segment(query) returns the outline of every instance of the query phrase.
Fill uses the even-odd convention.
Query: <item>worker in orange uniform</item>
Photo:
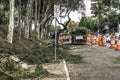
[[[116,47],[116,51],[120,51],[120,36],[119,36]]]
[[[107,46],[106,39],[106,38],[103,34],[101,37],[102,46]]]
[[[99,35],[98,40],[98,45],[101,46],[102,44],[102,35]]]
[[[96,37],[96,41],[95,44],[98,45],[99,43],[99,33]]]
[[[62,44],[63,42],[63,36],[61,34],[59,37],[59,44]]]
[[[93,44],[94,44],[94,35],[91,35],[90,38],[90,43]]]
[[[110,48],[113,49],[116,47],[115,42],[115,34],[112,34],[111,38],[110,39]]]
[[[90,35],[88,35],[87,38],[87,42],[91,43],[90,42]]]

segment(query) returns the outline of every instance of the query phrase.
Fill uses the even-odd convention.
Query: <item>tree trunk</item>
[[[37,9],[38,4],[38,0],[35,0],[35,31],[37,31],[37,16],[38,14],[37,15],[38,11],[38,7]]]
[[[47,31],[47,38],[49,35],[50,29],[52,22],[54,18],[51,18],[48,24]]]
[[[48,21],[45,25],[45,31],[44,35],[46,39],[47,37],[47,35],[48,29],[47,29],[49,24],[47,23],[49,23]]]
[[[28,39],[30,35],[31,23],[31,21],[32,17],[31,19],[32,15],[31,17],[32,12],[33,0],[29,0],[28,3],[27,12],[26,19],[27,23],[26,21],[27,25],[25,28],[25,37]]]
[[[38,21],[37,22],[37,37],[39,40],[40,36],[40,25]]]
[[[14,26],[14,0],[10,0],[10,9],[9,22],[9,26],[7,38],[8,42],[11,43],[13,42],[13,38]]]
[[[41,40],[43,37],[43,33],[44,35],[43,28],[44,24],[41,24],[41,32],[40,30],[41,34]],[[45,13],[45,5],[46,7],[45,3],[47,2],[43,1],[43,3],[42,14]]]
[[[50,10],[50,5],[49,4],[47,5],[47,3],[46,2],[43,3],[43,5],[47,5],[47,6],[43,6],[42,13],[44,13],[44,17],[42,18],[42,21],[40,22],[40,25],[43,25],[41,26],[41,38],[44,38],[44,33],[45,31],[44,31],[45,26],[44,26],[47,20],[49,19],[50,16],[49,16],[48,12]],[[48,3],[50,3],[48,2]]]
[[[44,34],[43,30],[43,26],[44,26],[42,23],[41,28],[41,39],[42,39],[44,35],[42,34]]]
[[[19,7],[18,11],[19,9],[18,13],[19,11],[18,16],[19,14],[18,21],[18,26],[19,30],[18,31],[19,35],[19,39],[21,39],[21,25],[22,27],[21,22],[22,24],[21,19],[21,0],[19,0]]]
[[[39,4],[38,15],[37,28],[37,37],[39,40],[40,36],[40,24],[41,12],[40,14],[41,8],[41,0],[39,0]]]
[[[44,37],[44,31],[43,30],[44,30],[44,25],[49,17],[50,17],[50,14],[49,14],[50,10],[52,11],[51,7],[50,0],[48,0],[47,2],[46,1],[41,1],[41,0],[39,0],[39,4],[40,6],[39,6],[39,9],[38,9],[39,11],[38,11],[38,16],[39,18],[38,18],[39,26],[37,27],[37,34],[38,34],[38,38],[40,37],[40,38],[43,38]],[[42,16],[41,15],[42,15]],[[40,28],[39,28],[40,27]]]

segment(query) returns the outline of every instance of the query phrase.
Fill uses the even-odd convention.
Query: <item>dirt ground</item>
[[[51,76],[46,78],[42,78],[41,80],[66,80],[66,76],[64,68],[64,65],[62,61],[59,62],[61,63],[56,63],[52,64],[54,63],[45,64],[44,63],[43,68],[47,70],[49,73],[53,74],[55,74]]]
[[[68,67],[70,75],[71,80],[120,80],[120,64],[114,62],[117,60],[115,58],[118,56],[120,56],[120,52],[116,51],[112,50],[114,49],[110,49],[107,47],[102,47],[95,45],[80,45],[78,46],[74,46],[70,48],[73,50],[70,50],[70,53],[75,55],[79,55],[83,56],[85,61],[86,61],[86,63],[78,64],[72,64],[68,63]]]

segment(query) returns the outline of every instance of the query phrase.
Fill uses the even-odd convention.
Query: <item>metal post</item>
[[[55,20],[55,60],[56,62],[56,58],[57,48],[57,26],[56,28],[57,24],[56,19]]]
[[[60,6],[58,5],[54,5],[54,11],[55,23],[55,62],[56,60],[57,47],[57,42],[58,44],[57,39],[57,29],[56,25],[57,27],[57,23],[56,19],[59,18],[60,8]]]

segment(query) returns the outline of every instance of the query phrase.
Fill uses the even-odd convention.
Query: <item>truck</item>
[[[58,42],[61,44],[86,44],[87,40],[87,29],[84,27],[79,27],[81,28],[77,28],[68,34],[64,33],[60,33],[58,41],[59,40]]]
[[[74,31],[71,33],[72,39],[72,44],[86,44],[87,40],[87,32],[88,32],[86,27],[80,27],[78,28]]]

